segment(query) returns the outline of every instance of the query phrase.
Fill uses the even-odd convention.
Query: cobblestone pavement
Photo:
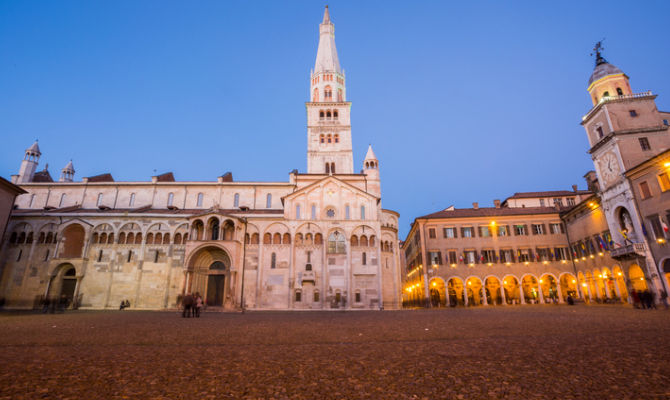
[[[0,362],[0,399],[68,399],[217,399],[260,398],[333,399],[361,398],[376,399],[500,398],[515,399],[670,399],[670,310],[644,311],[621,306],[545,306],[370,312],[291,312],[205,313],[201,319],[184,319],[174,312],[114,311],[79,311],[53,315],[0,313],[0,335],[3,339]]]

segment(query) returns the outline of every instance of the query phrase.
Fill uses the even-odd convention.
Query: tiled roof
[[[32,182],[41,183],[48,183],[53,182],[53,180],[49,173],[46,169],[35,173],[33,177]]]
[[[586,194],[590,194],[591,192],[587,190],[569,191],[571,190],[561,190],[557,191],[551,191],[529,192],[517,192],[512,196],[507,198],[506,200],[512,199],[525,198],[548,197],[564,196],[568,196]]]
[[[480,208],[476,209],[472,208],[461,209],[445,210],[419,217],[416,219],[431,219],[450,218],[473,217],[505,216],[522,215],[545,214],[558,214],[560,211],[553,207],[508,207],[496,208],[492,207],[490,208]]]
[[[175,182],[175,180],[174,176],[172,172],[169,172],[156,176],[158,182]]]
[[[114,182],[114,180],[111,174],[109,173],[105,173],[99,175],[88,177],[88,183],[105,182]]]
[[[89,213],[110,214],[124,214],[128,213],[133,214],[143,213],[150,214],[182,214],[186,216],[198,214],[208,210],[200,209],[178,209],[172,210],[165,208],[157,208],[143,207],[131,209],[108,209],[102,210],[97,208],[89,209],[78,208],[77,206],[55,209],[46,211],[42,209],[17,209],[13,210],[13,214],[30,215],[34,214],[39,215],[45,212],[52,213],[62,213],[66,214],[77,213],[85,214]],[[284,211],[280,209],[262,209],[243,211],[236,209],[222,209],[216,211],[225,214],[238,214],[275,215],[283,215]]]

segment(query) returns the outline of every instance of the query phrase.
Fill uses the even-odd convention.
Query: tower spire
[[[341,72],[334,36],[334,26],[330,19],[328,6],[326,6],[322,23],[320,25],[320,36],[319,43],[315,65],[314,73],[325,72],[334,72],[341,73]]]
[[[325,9],[323,21],[322,23],[325,24],[329,24],[330,22],[329,9],[327,4],[325,7]]]

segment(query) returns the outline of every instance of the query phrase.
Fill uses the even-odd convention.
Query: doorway
[[[224,293],[225,275],[209,275],[208,278],[207,290],[206,303],[209,306],[223,306]]]

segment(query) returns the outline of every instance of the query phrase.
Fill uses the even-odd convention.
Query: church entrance
[[[227,307],[234,306],[234,289],[231,285],[233,278],[231,272],[231,261],[227,252],[222,248],[215,246],[207,246],[196,251],[190,259],[188,269],[186,273],[184,290],[183,294],[190,293],[194,294],[197,293],[201,295],[205,304],[214,307]]]
[[[225,264],[220,261],[215,261],[210,267],[210,273],[208,277],[207,287],[206,304],[209,306],[223,306],[225,285],[224,286],[225,280]]]

